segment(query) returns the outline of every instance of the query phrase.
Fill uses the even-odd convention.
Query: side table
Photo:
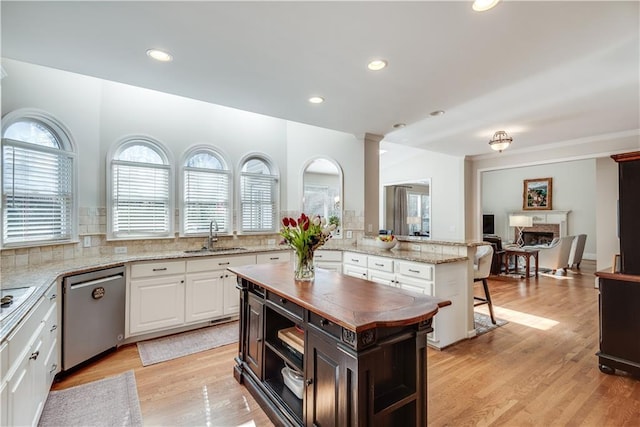
[[[530,261],[533,256],[535,263],[535,277],[538,278],[539,262],[538,256],[539,254],[539,250],[535,249],[509,248],[504,248],[503,263],[505,272],[509,274],[509,261],[512,256],[514,259],[514,273],[518,274],[518,258],[523,257],[525,261],[525,267],[526,269],[522,277],[527,278],[531,277]]]

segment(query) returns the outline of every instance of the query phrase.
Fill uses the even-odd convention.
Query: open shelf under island
[[[229,268],[238,278],[241,300],[239,351],[233,373],[237,381],[245,385],[277,425],[389,426],[427,426],[427,366],[426,355],[427,335],[431,330],[432,320],[439,308],[447,306],[451,302],[319,269],[313,282],[295,282],[291,264],[272,264]]]

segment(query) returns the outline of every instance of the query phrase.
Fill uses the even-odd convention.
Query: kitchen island
[[[431,330],[433,315],[451,302],[319,269],[313,282],[295,282],[291,264],[238,266],[229,270],[237,275],[241,296],[239,351],[233,373],[237,381],[245,385],[276,424],[289,425],[383,426],[406,425],[427,426],[427,374],[426,351],[427,335]]]

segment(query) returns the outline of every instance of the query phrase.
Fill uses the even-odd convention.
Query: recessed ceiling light
[[[312,96],[314,97],[310,97],[308,101],[311,103],[315,104],[319,104],[324,102],[324,98],[322,97],[316,96]]]
[[[443,110],[435,110],[428,114],[433,117],[439,116],[445,114],[445,111]]]
[[[397,129],[405,127],[407,125],[404,123],[397,123],[393,125],[394,126],[392,127]]]
[[[150,49],[146,52],[149,57],[162,62],[169,62],[173,60],[173,59],[172,55],[168,53],[161,50],[155,49]]]
[[[377,59],[372,61],[367,65],[368,69],[373,71],[377,71],[381,70],[387,66],[387,62],[381,59]]]
[[[486,11],[492,8],[497,5],[497,3],[501,0],[475,0],[472,6],[473,11],[481,12]]]

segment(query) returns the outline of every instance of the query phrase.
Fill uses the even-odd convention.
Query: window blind
[[[230,216],[229,183],[229,176],[227,172],[208,169],[184,168],[184,193],[183,220],[184,234],[195,234],[208,233],[210,221],[214,218],[217,223],[219,232],[228,232],[230,228],[228,223]]]
[[[165,235],[169,233],[170,218],[169,167],[165,165],[147,164],[114,161],[112,162],[113,198],[113,235],[118,237],[148,235]]]
[[[255,174],[250,174],[244,173],[241,177],[241,223],[242,231],[254,232],[265,231],[274,231],[275,227],[275,215],[276,211],[275,200],[276,179],[273,175]]]
[[[2,149],[2,164],[3,244],[43,241],[63,241],[72,239],[73,227],[73,155],[69,152],[28,143],[22,143],[10,140],[3,140]]]

